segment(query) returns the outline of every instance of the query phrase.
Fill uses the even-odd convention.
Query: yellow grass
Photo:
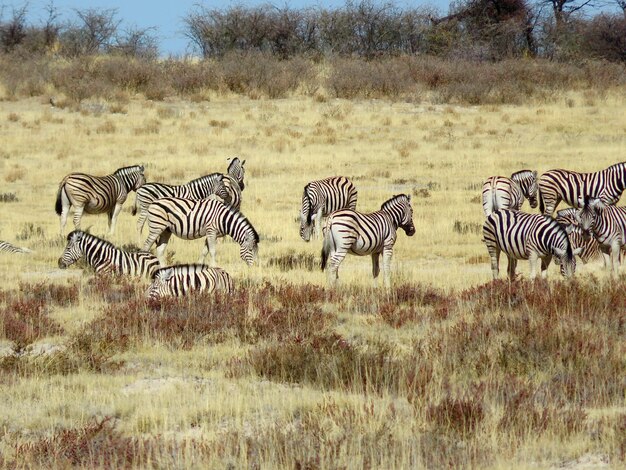
[[[529,168],[540,172],[559,167],[591,172],[626,159],[626,96],[621,89],[602,97],[570,93],[550,102],[536,102],[521,106],[462,107],[424,103],[330,100],[323,102],[303,97],[271,101],[214,95],[206,102],[132,100],[122,113],[73,112],[53,107],[38,98],[0,103],[0,193],[15,193],[20,202],[1,203],[0,239],[36,250],[30,256],[0,255],[0,284],[4,290],[17,289],[22,282],[88,283],[90,274],[73,267],[62,273],[55,264],[63,248],[53,202],[62,176],[75,171],[104,175],[126,165],[145,164],[147,180],[179,184],[208,173],[226,170],[228,156],[245,157],[247,174],[242,209],[261,235],[258,265],[249,269],[239,258],[239,247],[229,239],[218,245],[217,260],[240,284],[246,281],[326,285],[325,275],[318,270],[281,272],[268,261],[289,252],[319,256],[320,240],[305,243],[299,238],[297,221],[303,186],[309,181],[333,175],[351,176],[359,191],[358,210],[375,211],[395,193],[412,193],[416,234],[411,239],[400,233],[394,250],[393,283],[425,283],[450,292],[487,282],[492,279],[486,250],[481,241],[482,210],[479,191],[485,177]],[[355,412],[355,433],[374,434],[379,430],[406,444],[406,455],[382,455],[378,461],[363,458],[374,450],[360,447],[356,435],[344,435],[352,454],[343,446],[336,456],[322,460],[322,466],[357,468],[371,461],[399,468],[427,464],[411,453],[412,440],[424,431],[404,398],[368,395],[272,382],[255,376],[227,377],[228,360],[244,357],[250,346],[234,340],[213,346],[198,346],[186,351],[150,341],[115,358],[125,362],[123,371],[18,377],[0,385],[0,450],[10,457],[13,443],[58,429],[82,425],[93,417],[114,416],[116,429],[133,436],[160,435],[182,441],[196,439],[212,445],[236,429],[239,436],[270,435],[268,442],[279,442],[281,423],[293,423],[294,416],[321,415],[320,453],[331,452],[324,446],[348,431],[338,425],[331,409]],[[540,468],[578,460],[590,452],[590,438],[564,442],[545,434],[538,440],[529,438],[514,452],[501,447],[496,430],[486,429],[481,438],[500,456],[489,463],[494,468]],[[362,342],[386,341],[402,352],[430,331],[417,325],[394,330],[372,315],[340,314],[337,333]],[[85,295],[75,307],[54,307],[52,315],[70,334],[102,313],[103,302]],[[341,285],[372,286],[370,258],[347,257],[339,271]],[[134,217],[129,212],[135,194],[131,195],[119,217],[114,244],[137,243]],[[185,241],[172,237],[168,250],[177,262],[196,262],[204,241]],[[208,461],[217,468],[241,468],[258,461],[233,444],[231,457]],[[294,466],[278,449],[265,449],[260,461],[267,466]],[[84,216],[82,225],[96,235],[106,236],[106,216]],[[608,410],[588,410],[592,419],[622,417],[626,409],[623,402]],[[578,277],[595,273],[603,283],[606,276],[594,263],[578,267]],[[203,466],[193,462],[182,452],[179,467]],[[64,337],[44,338],[39,343],[62,344]],[[454,230],[455,222],[471,228],[464,234]],[[527,276],[528,264],[520,261],[518,269]],[[551,266],[549,276],[558,278],[558,270]],[[374,300],[382,291],[367,290]]]

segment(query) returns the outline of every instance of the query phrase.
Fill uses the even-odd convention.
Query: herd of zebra
[[[147,295],[154,299],[172,295],[176,296],[197,290],[233,290],[233,281],[227,272],[216,266],[216,240],[229,234],[240,246],[240,258],[249,265],[254,264],[258,253],[259,235],[251,223],[240,211],[244,187],[245,160],[231,158],[225,174],[213,173],[178,186],[146,182],[143,166],[123,167],[104,177],[72,172],[62,180],[57,193],[56,211],[60,218],[60,229],[63,236],[70,208],[74,208],[74,230],[67,237],[67,244],[58,262],[59,268],[66,268],[83,257],[99,273],[109,272],[149,277],[153,280]],[[518,259],[529,259],[531,266],[531,277],[535,277],[539,259],[543,276],[553,257],[564,276],[574,275],[577,255],[584,262],[604,254],[605,265],[617,273],[621,250],[626,244],[626,207],[614,207],[626,187],[626,161],[594,173],[578,173],[566,170],[551,170],[538,177],[536,172],[525,170],[514,173],[510,178],[498,176],[488,178],[483,185],[482,195],[484,212],[483,239],[490,256],[493,278],[498,278],[500,253],[504,252],[508,258],[508,276],[514,279]],[[398,228],[402,228],[409,237],[415,234],[410,194],[398,194],[384,202],[376,213],[363,213],[356,210],[358,192],[352,181],[341,175],[307,183],[304,188],[300,216],[300,237],[307,242],[314,236],[322,236],[321,269],[326,270],[331,286],[337,282],[339,266],[347,254],[371,255],[373,279],[379,276],[381,254],[385,287],[390,286],[391,261]],[[82,214],[108,214],[109,234],[113,233],[118,215],[131,190],[137,192],[132,214],[138,214],[137,231],[140,241],[144,224],[148,224],[149,233],[140,251],[124,250],[101,238],[80,230]],[[198,264],[166,266],[165,250],[172,234],[184,239],[206,238]],[[531,214],[520,211],[525,198],[533,209],[539,205],[541,214]],[[30,251],[0,241],[0,251],[25,252]],[[559,211],[555,220],[553,214],[561,200],[573,207]],[[204,264],[207,254],[211,254],[211,265]],[[149,251],[156,243],[156,255]]]
[[[594,258],[602,256],[606,267],[611,269],[613,275],[617,274],[622,250],[626,244],[626,207],[615,207],[626,187],[626,161],[593,173],[580,173],[561,169],[548,171],[537,178],[537,172],[523,170],[515,173],[510,177],[491,177],[486,180],[482,190],[483,208],[486,218],[483,228],[483,239],[490,256],[493,279],[499,276],[499,256],[503,251],[508,258],[508,276],[514,280],[517,260],[530,259],[531,278],[535,278],[538,260],[541,260],[541,273],[544,277],[552,257],[560,267],[561,274],[567,277],[574,275],[577,255],[585,263]],[[519,211],[525,198],[533,209],[539,205],[540,214],[530,214]],[[558,211],[555,219],[553,214],[561,200],[573,207]]]

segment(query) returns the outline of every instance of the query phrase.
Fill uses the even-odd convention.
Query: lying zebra
[[[31,253],[32,253],[32,250],[22,247],[18,247],[8,242],[2,241],[0,241],[0,253],[20,254]]]
[[[152,300],[158,300],[165,297],[172,296],[182,296],[192,292],[196,292],[205,291],[209,292],[218,291],[229,293],[233,291],[233,282],[231,277],[227,272],[220,268],[213,268],[206,265],[198,264],[189,264],[185,265],[170,266],[158,269],[153,276],[153,281],[147,293],[147,297]]]
[[[84,256],[88,264],[95,269],[96,274],[106,273],[127,274],[134,276],[142,276],[151,277],[158,268],[159,264],[157,257],[147,252],[128,252],[117,248],[109,242],[88,233],[76,229],[67,235],[67,246],[58,261],[59,268],[64,269],[71,265]]]

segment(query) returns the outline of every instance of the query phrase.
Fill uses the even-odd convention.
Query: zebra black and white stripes
[[[537,172],[529,170],[521,170],[511,175],[511,178],[500,176],[494,176],[487,179],[483,185],[482,193],[483,209],[486,217],[495,211],[503,209],[520,210],[525,198],[529,199],[529,203],[532,208],[537,207]]]
[[[238,210],[241,203],[241,192],[237,183],[233,184],[234,179],[230,176],[226,176],[220,173],[213,173],[193,180],[183,185],[170,185],[162,183],[148,183],[142,186],[137,192],[135,203],[130,212],[134,215],[138,212],[137,227],[138,236],[140,237],[148,214],[148,209],[151,203],[158,199],[168,197],[177,197],[195,200],[199,200],[207,198],[212,195],[216,195],[229,205],[235,206]]]
[[[210,292],[217,291],[228,293],[232,292],[234,288],[232,278],[227,272],[220,268],[214,268],[200,264],[188,264],[184,265],[171,266],[158,269],[153,276],[153,281],[147,293],[148,298],[154,300],[159,300],[165,297],[172,296],[176,297],[186,295],[192,292],[206,291]]]
[[[531,279],[536,276],[536,264],[541,258],[541,272],[544,277],[553,256],[559,259],[561,274],[567,277],[574,275],[576,264],[574,254],[566,230],[552,218],[538,214],[529,214],[517,211],[507,210],[500,210],[488,216],[483,226],[483,240],[490,255],[493,279],[497,279],[499,275],[499,261],[500,253],[504,252],[509,259],[509,270],[508,275],[512,281],[515,277],[515,260],[526,259],[530,260],[531,272]]]
[[[164,262],[164,251],[172,234],[184,239],[194,239],[206,237],[205,247],[200,258],[200,262],[204,261],[207,254],[211,253],[211,261],[215,265],[216,244],[217,238],[229,235],[240,245],[240,256],[248,265],[252,265],[256,258],[258,249],[259,237],[256,231],[248,219],[239,212],[225,205],[219,201],[208,199],[197,201],[181,198],[161,198],[151,204],[148,211],[148,217],[149,235],[144,244],[143,249],[147,252],[156,241],[157,247],[157,255],[163,266]]]
[[[8,242],[4,241],[0,241],[0,253],[21,254],[30,253],[33,251],[31,249],[16,246]]]
[[[143,166],[131,166],[118,169],[113,174],[101,177],[80,173],[73,173],[66,176],[60,184],[57,196],[55,209],[60,218],[60,230],[62,236],[65,227],[70,207],[74,207],[74,215],[73,220],[75,228],[79,229],[83,212],[90,214],[108,213],[109,223],[109,233],[113,233],[118,215],[130,191],[137,190],[146,182]]]
[[[328,277],[331,284],[335,283],[338,277],[338,267],[348,253],[361,256],[370,254],[372,258],[373,277],[377,278],[380,270],[379,257],[383,255],[383,274],[385,286],[390,287],[390,278],[391,260],[397,236],[397,229],[402,228],[408,236],[414,235],[415,229],[412,218],[411,196],[402,194],[394,196],[383,204],[380,210],[369,214],[360,213],[350,209],[345,209],[333,212],[327,220],[324,230],[324,237],[321,258],[321,270],[327,269]]]
[[[310,182],[304,187],[300,217],[300,235],[303,240],[309,241],[313,232],[320,233],[322,224],[322,218],[326,217],[336,210],[347,209],[356,210],[357,198],[358,193],[353,183],[347,178],[343,176],[337,176]],[[314,230],[314,222],[316,226],[316,230]]]
[[[618,207],[610,205],[606,205],[603,201],[597,198],[586,198],[584,202],[583,207],[577,214],[577,219],[582,230],[593,236],[600,246],[601,251],[610,255],[610,264],[613,275],[617,274],[620,262],[620,253],[621,249],[626,243],[626,207]]]
[[[64,269],[71,265],[84,256],[88,264],[99,274],[103,273],[126,274],[134,276],[142,276],[151,277],[159,266],[158,259],[153,254],[146,252],[128,252],[117,248],[109,242],[86,232],[76,230],[67,235],[67,246],[58,261],[59,268]]]
[[[237,182],[242,192],[245,188],[244,178],[245,176],[245,169],[244,167],[246,160],[241,160],[237,157],[227,159],[229,163],[227,170],[227,174],[231,176]]]
[[[590,173],[579,173],[572,171],[560,169],[550,170],[541,175],[538,181],[540,200],[540,210],[542,214],[551,216],[562,199],[571,207],[582,208],[581,203],[586,198],[591,197],[600,199],[606,205],[613,205],[618,202],[626,186],[626,162],[618,163],[598,172]]]

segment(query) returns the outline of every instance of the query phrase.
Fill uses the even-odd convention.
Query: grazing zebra
[[[600,198],[585,198],[582,209],[577,214],[577,219],[583,231],[588,234],[592,234],[600,246],[601,250],[609,255],[610,266],[613,274],[617,275],[620,262],[620,252],[626,243],[626,207],[618,207],[605,204]],[[605,259],[605,265],[608,269],[609,266]]]
[[[581,173],[560,169],[547,171],[538,180],[540,212],[551,217],[561,200],[573,207],[580,208],[583,200],[588,197],[598,198],[606,205],[613,205],[617,203],[626,187],[626,161],[611,166],[603,170],[593,173]]]
[[[216,195],[229,205],[231,201],[236,204],[238,209],[241,202],[241,194],[236,183],[233,185],[233,178],[219,173],[213,173],[193,180],[183,185],[171,185],[160,183],[148,183],[142,186],[137,192],[134,206],[130,209],[133,216],[139,212],[139,216],[137,220],[137,230],[139,239],[141,239],[141,234],[147,218],[149,205],[158,199],[168,197],[177,197],[195,200],[199,200],[207,198],[212,195]],[[234,185],[237,189],[232,189]]]
[[[29,248],[18,247],[8,242],[2,241],[0,241],[0,253],[21,254],[28,253],[32,253],[32,250],[28,249]]]
[[[347,178],[342,176],[338,176],[310,182],[304,187],[300,217],[300,235],[302,239],[308,242],[310,240],[312,232],[317,234],[321,233],[322,222],[322,218],[329,216],[332,212],[343,209],[348,209],[355,210],[357,201],[357,191],[355,185]],[[314,219],[316,224],[316,230],[314,230],[313,223]]]
[[[227,170],[227,174],[229,175],[237,181],[239,186],[242,191],[245,189],[244,179],[245,171],[244,167],[246,160],[241,160],[237,157],[227,159],[229,163]]]
[[[164,262],[164,254],[168,241],[172,234],[184,239],[195,239],[207,236],[205,246],[200,258],[201,264],[206,257],[207,253],[211,253],[211,262],[215,265],[216,245],[216,239],[229,234],[240,246],[240,256],[248,265],[252,265],[256,258],[258,249],[259,237],[251,223],[239,212],[218,201],[210,199],[205,199],[198,201],[188,199],[167,197],[157,200],[149,206],[148,219],[149,235],[143,246],[144,251],[148,251],[156,240],[157,248],[157,254],[162,266]]]
[[[499,274],[499,259],[501,250],[505,253],[509,259],[508,275],[511,280],[515,279],[516,259],[530,259],[531,278],[536,277],[536,263],[541,259],[541,273],[544,278],[551,259],[554,255],[559,261],[562,275],[568,277],[573,275],[576,267],[575,254],[570,243],[566,230],[553,219],[540,214],[529,214],[517,211],[503,209],[495,212],[488,216],[483,226],[483,239],[490,256],[493,279],[497,279]]]
[[[220,268],[214,268],[200,264],[187,264],[161,268],[156,271],[153,277],[153,281],[147,293],[147,297],[152,300],[159,300],[165,297],[172,296],[184,296],[191,292],[208,291],[208,292],[221,291],[228,293],[232,292],[234,288],[232,278],[227,272]]]
[[[379,274],[379,256],[383,254],[383,270],[385,287],[390,287],[390,272],[393,247],[396,241],[398,228],[402,228],[408,236],[414,236],[415,230],[412,218],[413,213],[410,195],[399,194],[383,203],[380,210],[366,215],[348,208],[334,212],[330,215],[324,228],[324,237],[321,255],[321,267],[323,271],[328,266],[328,275],[329,281],[333,286],[338,278],[338,268],[347,253],[363,256],[368,254],[372,256],[373,278],[377,278]]]
[[[503,209],[520,210],[525,198],[529,200],[531,208],[537,207],[537,171],[521,170],[511,175],[511,178],[500,176],[494,176],[487,179],[483,185],[482,193],[484,216],[489,216],[492,212]]]
[[[62,236],[65,227],[69,210],[72,205],[75,209],[73,221],[76,229],[80,229],[80,223],[83,211],[92,214],[108,213],[109,233],[113,233],[118,215],[130,191],[139,189],[146,181],[143,166],[131,166],[118,169],[113,174],[102,177],[88,175],[81,173],[73,173],[66,176],[60,184],[56,201],[56,212],[60,217],[60,231]]]
[[[71,265],[84,256],[88,264],[99,274],[103,273],[126,274],[134,276],[142,276],[151,277],[159,267],[158,258],[149,252],[128,252],[117,248],[109,242],[88,233],[76,229],[68,234],[66,247],[58,261],[59,268],[64,269]]]

